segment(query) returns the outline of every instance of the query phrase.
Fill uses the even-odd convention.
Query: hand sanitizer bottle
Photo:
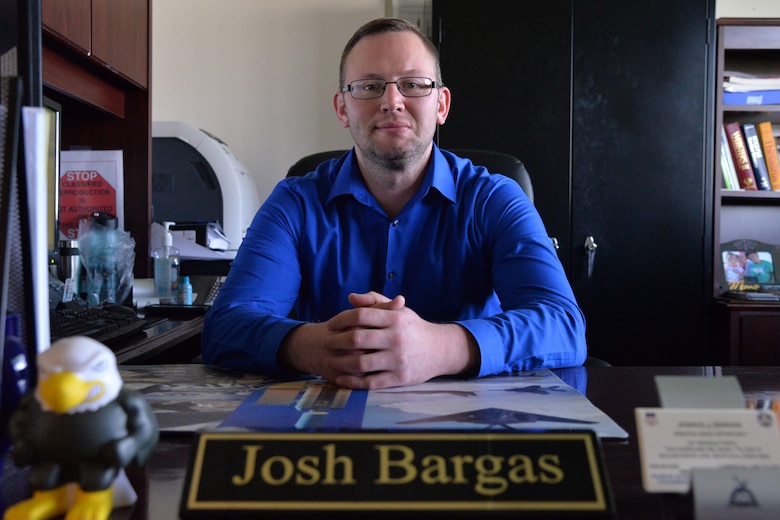
[[[178,305],[192,305],[192,290],[192,286],[189,276],[182,276],[179,283],[178,292]]]
[[[173,246],[172,234],[170,232],[170,226],[176,223],[167,221],[163,223],[164,231],[161,247],[154,250],[152,253],[154,260],[154,272],[155,290],[161,304],[171,304],[176,303],[176,290],[179,278],[180,254],[178,249]]]

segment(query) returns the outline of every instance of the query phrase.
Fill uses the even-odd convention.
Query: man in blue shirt
[[[543,367],[580,366],[586,358],[585,321],[537,211],[517,183],[501,175],[495,175],[432,144],[436,127],[445,122],[450,106],[450,91],[442,84],[436,47],[414,24],[386,18],[367,23],[355,33],[342,54],[339,89],[333,100],[337,118],[352,136],[356,146],[340,159],[324,162],[310,175],[282,180],[258,212],[242,244],[223,287],[206,318],[201,352],[206,363],[247,370],[317,374],[343,387],[371,389],[420,383],[437,376],[463,374],[480,376]]]

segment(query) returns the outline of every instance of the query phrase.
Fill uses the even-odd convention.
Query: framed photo
[[[780,247],[753,240],[743,239],[721,244],[722,271],[721,286],[724,290],[733,291],[743,291],[776,290],[780,289],[780,278],[775,269],[776,261],[780,261]]]

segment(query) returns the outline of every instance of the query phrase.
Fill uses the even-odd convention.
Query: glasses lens
[[[382,96],[388,83],[396,84],[400,93],[406,97],[423,97],[429,95],[435,84],[430,78],[401,78],[393,82],[387,82],[380,79],[374,79],[356,80],[350,83],[347,89],[353,98],[360,99],[372,99]]]
[[[429,95],[433,87],[433,82],[428,78],[401,78],[396,83],[401,94],[408,97],[421,97]]]
[[[378,80],[358,80],[354,81],[349,84],[349,90],[352,96],[357,99],[366,99],[375,98],[381,96],[385,89],[385,81],[376,79]]]

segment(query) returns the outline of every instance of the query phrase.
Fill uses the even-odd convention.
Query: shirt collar
[[[368,204],[373,198],[368,191],[357,166],[353,147],[342,160],[337,161],[336,165],[338,169],[335,173],[335,178],[328,197],[328,203],[342,195],[351,195],[364,204]],[[432,160],[429,164],[424,180],[417,198],[421,198],[428,194],[431,188],[435,188],[442,195],[452,202],[456,201],[456,188],[452,168],[435,142],[432,151]]]
[[[356,162],[354,148],[351,148],[343,158],[336,163],[337,169],[327,201],[329,203],[334,199],[343,195],[352,195],[361,202],[366,203],[369,195],[361,176]]]
[[[453,173],[453,168],[443,154],[438,146],[434,143],[432,154],[432,159],[427,175],[431,176],[431,169],[433,169],[431,186],[441,193],[445,197],[452,202],[456,202],[456,192],[455,177]]]

